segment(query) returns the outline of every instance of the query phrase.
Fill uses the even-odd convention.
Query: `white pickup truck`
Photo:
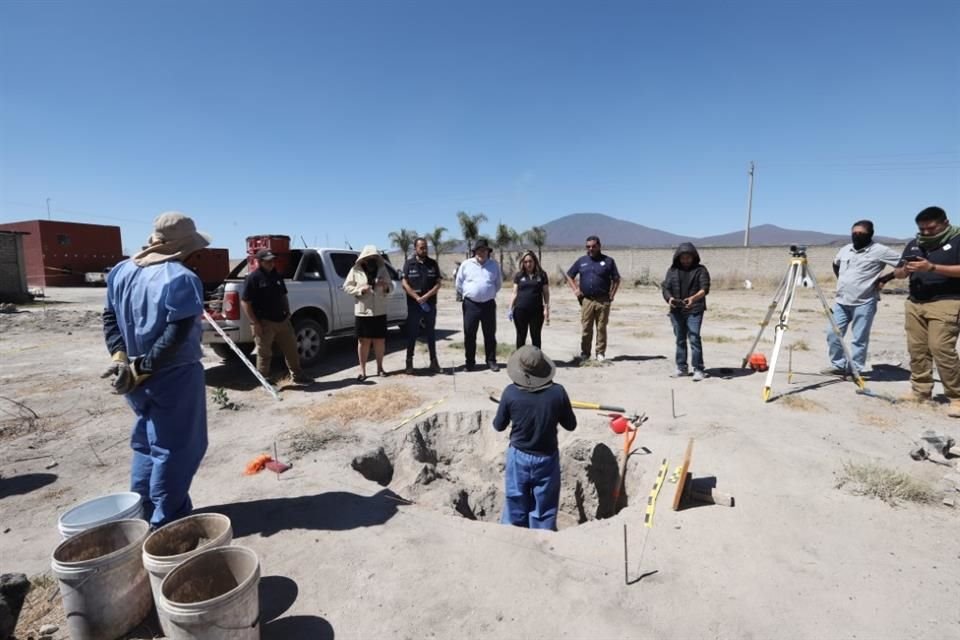
[[[354,298],[343,291],[342,286],[359,253],[352,250],[318,248],[291,250],[289,266],[284,276],[302,366],[309,367],[318,363],[324,352],[326,338],[352,334],[354,330]],[[254,349],[254,340],[250,325],[240,303],[244,280],[237,277],[247,268],[245,261],[235,269],[208,302],[208,310],[217,323],[240,348],[249,353]],[[388,298],[387,319],[388,325],[403,326],[406,320],[406,295],[400,283],[398,273],[388,261],[386,265],[393,281],[393,289]],[[216,354],[226,359],[234,355],[218,333],[204,319],[203,326],[203,343],[210,346]]]

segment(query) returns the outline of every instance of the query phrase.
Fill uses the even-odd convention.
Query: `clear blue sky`
[[[871,217],[882,235],[910,236],[913,215],[928,204],[940,204],[960,224],[960,4],[957,0],[689,2],[378,1],[0,2],[0,221],[45,217],[48,196],[56,219],[121,224],[125,248],[135,250],[148,234],[153,216],[167,209],[183,209],[236,256],[249,233],[283,233],[321,245],[385,243],[388,232],[403,227],[426,231],[443,224],[459,237],[456,211],[484,212],[492,221],[480,229],[489,234],[500,220],[521,231],[572,212],[599,212],[691,237],[731,231],[744,226],[748,161],[757,161],[753,223],[845,233],[855,218]]]

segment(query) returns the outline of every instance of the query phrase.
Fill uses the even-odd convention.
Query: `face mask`
[[[858,250],[863,248],[870,244],[872,238],[870,234],[854,233],[851,237],[854,248]]]

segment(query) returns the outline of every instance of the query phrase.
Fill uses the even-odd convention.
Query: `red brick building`
[[[0,224],[0,230],[26,233],[22,237],[27,283],[32,287],[67,286],[84,285],[84,273],[100,271],[115,265],[123,259],[120,228],[116,226],[44,220],[33,220]]]

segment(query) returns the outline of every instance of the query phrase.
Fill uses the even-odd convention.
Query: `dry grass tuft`
[[[899,502],[930,503],[935,499],[933,488],[927,482],[916,479],[906,474],[873,463],[861,464],[846,462],[843,466],[843,471],[837,481],[836,488],[850,485],[850,490],[856,495],[863,495],[877,498],[895,507]]]
[[[795,410],[813,412],[822,412],[827,409],[821,404],[813,400],[808,399],[798,395],[790,395],[780,398],[779,402],[787,407]]]
[[[516,349],[515,344],[505,343],[498,343],[497,348],[497,354],[498,358],[508,359]],[[464,343],[461,341],[456,341],[450,342],[446,345],[453,349],[462,350],[464,349]],[[478,343],[478,349],[482,357],[482,339]]]
[[[791,346],[794,351],[809,351],[810,349],[809,345],[805,340],[801,339],[794,342]]]
[[[407,385],[379,385],[375,388],[354,389],[338,393],[329,400],[306,410],[306,414],[311,422],[335,421],[344,425],[360,420],[375,422],[385,422],[397,418],[400,413],[419,405],[422,399]]]
[[[862,415],[860,420],[864,424],[881,427],[889,427],[894,425],[895,421],[885,416],[873,414]]]
[[[632,336],[636,338],[651,338],[655,336],[654,332],[647,330],[642,331],[637,331],[632,333]]]
[[[726,335],[707,335],[701,337],[703,342],[718,343],[729,343],[734,342],[734,338]]]

